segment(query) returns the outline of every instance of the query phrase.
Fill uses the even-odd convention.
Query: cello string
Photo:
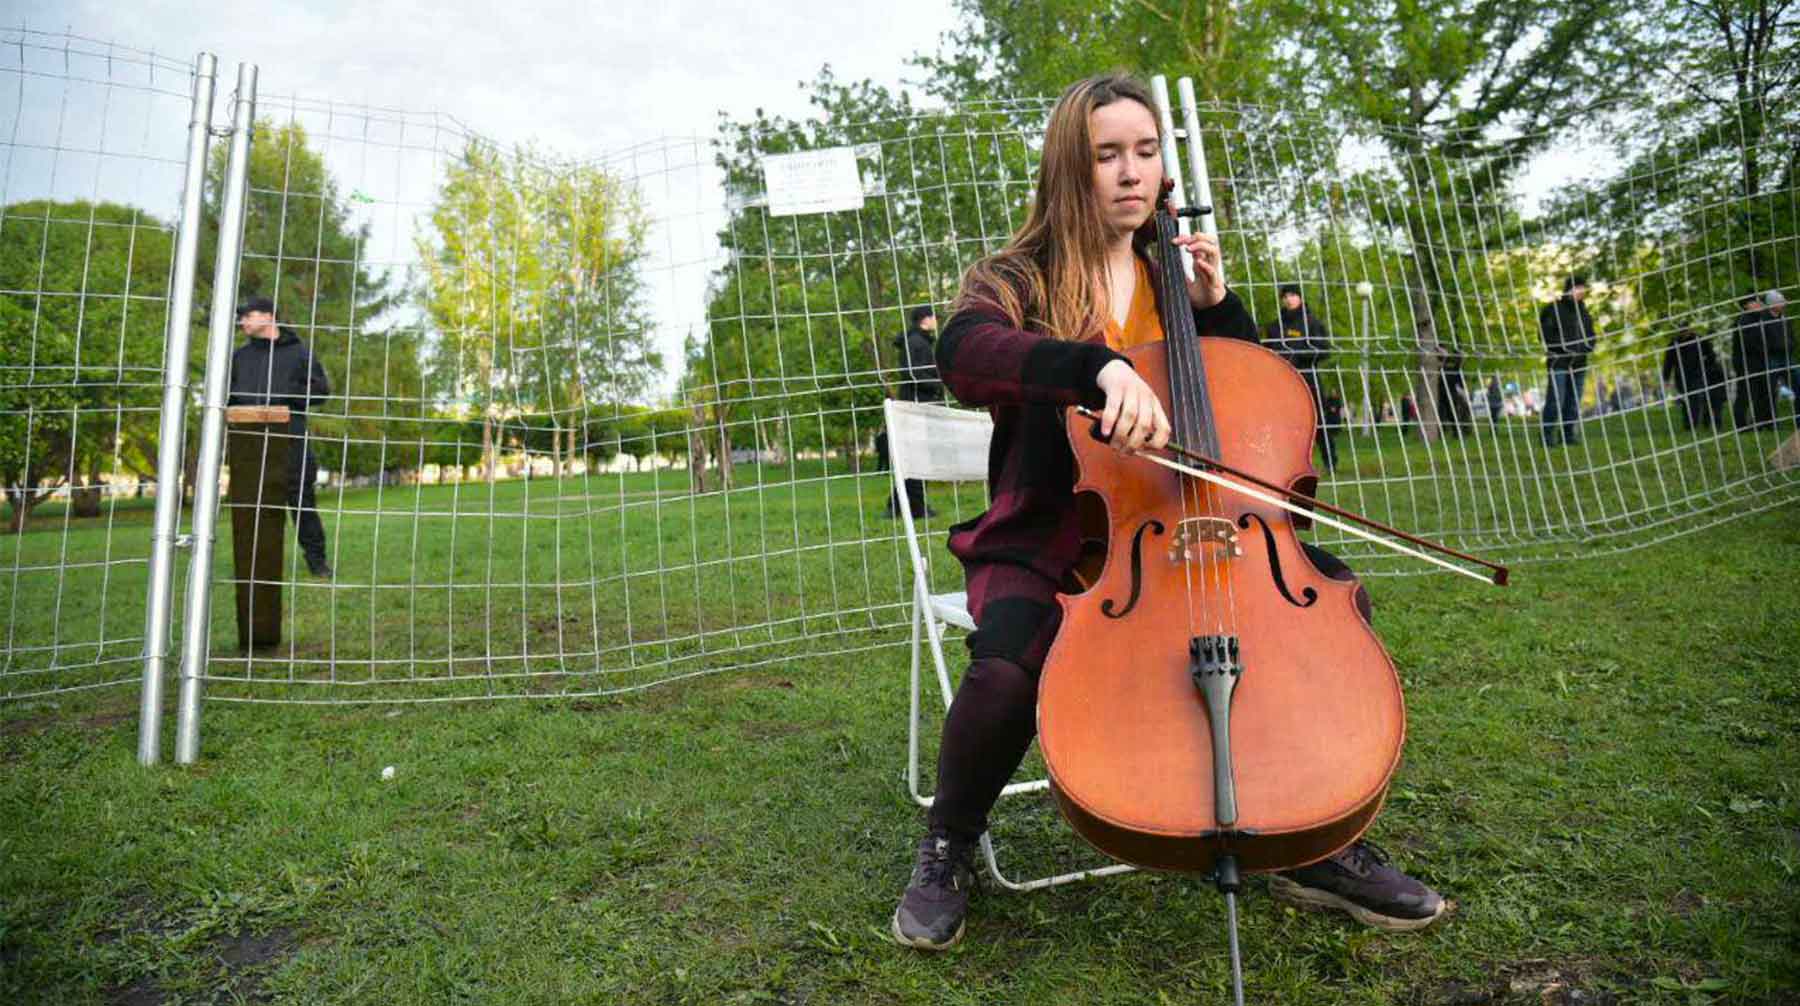
[[[1173,424],[1185,438],[1197,433],[1191,395],[1181,393],[1195,388],[1182,342],[1186,341],[1180,325],[1171,316],[1163,318],[1165,333],[1173,332],[1176,338],[1166,341],[1165,354],[1168,370],[1170,410],[1173,414]],[[1184,285],[1172,279],[1173,270],[1179,267],[1179,253],[1167,239],[1173,220],[1159,215],[1157,222],[1157,277],[1161,303],[1166,311],[1176,311],[1187,299],[1185,288],[1177,292],[1172,288]],[[1185,588],[1184,605],[1189,639],[1200,635],[1201,615],[1205,610],[1195,582],[1195,569],[1185,548],[1180,555]],[[1194,515],[1206,512],[1202,498],[1205,486],[1183,476],[1177,480],[1181,505],[1181,521],[1173,531],[1178,541]],[[1204,584],[1207,571],[1203,564],[1200,577]]]
[[[1182,410],[1185,415],[1183,435],[1216,448],[1216,414],[1212,408],[1197,330],[1191,323],[1192,308],[1180,259],[1181,251],[1171,243],[1162,242],[1170,257],[1169,267],[1164,272],[1165,300],[1173,310],[1187,310],[1189,325],[1176,323],[1175,327],[1193,329],[1195,338],[1182,337],[1169,354],[1174,372],[1179,373],[1184,389]],[[1234,584],[1228,573],[1232,555],[1222,552],[1215,558],[1213,546],[1203,541],[1198,545],[1202,575],[1202,595],[1197,599],[1210,619],[1211,627],[1216,635],[1234,635],[1238,618]],[[1184,517],[1187,510],[1188,490],[1192,491],[1199,514],[1216,518],[1223,505],[1223,496],[1209,483],[1183,478]],[[1206,587],[1214,583],[1221,585],[1223,597],[1205,597]],[[1190,585],[1190,606],[1197,602]],[[1171,395],[1175,395],[1172,377]]]

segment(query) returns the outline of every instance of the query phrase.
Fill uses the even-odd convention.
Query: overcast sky
[[[226,125],[238,61],[258,64],[258,114],[280,124],[295,114],[283,97],[445,115],[503,146],[529,141],[556,155],[588,159],[647,144],[615,168],[636,181],[655,218],[647,279],[653,325],[673,381],[686,336],[705,324],[705,285],[717,265],[724,204],[708,145],[721,111],[745,120],[759,108],[792,117],[810,114],[804,82],[828,63],[840,80],[871,79],[894,88],[922,76],[905,64],[914,53],[935,51],[956,20],[949,0],[729,3],[670,0],[649,3],[437,0],[314,0],[308,3],[85,0],[13,0],[3,21],[7,28],[70,34],[155,53],[187,65],[200,50],[219,57],[215,125]],[[98,86],[109,78],[137,80],[88,59],[69,64],[42,48],[8,60],[35,69],[7,83],[23,91],[0,107],[0,133],[26,145],[8,148],[0,202],[36,197],[109,199],[173,219],[180,186],[187,85],[159,77],[160,94]],[[357,138],[386,121],[347,110],[329,125],[310,112],[299,117],[372,238],[361,250],[369,261],[403,272],[446,157],[461,150],[460,132],[434,133],[429,114],[409,115],[407,145],[431,147],[436,161],[399,161],[392,134],[368,142]],[[88,156],[82,149],[125,151],[136,157]],[[695,137],[699,142],[656,144],[663,137]],[[61,45],[57,38],[31,37],[37,47]]]
[[[805,112],[805,95],[795,86],[829,62],[840,77],[897,84],[912,72],[903,63],[915,51],[935,51],[940,35],[955,25],[950,0],[838,0],[832,4],[779,0],[749,4],[664,0],[643,3],[443,0],[175,2],[104,0],[13,0],[5,23],[80,34],[185,59],[204,49],[220,57],[222,80],[232,80],[239,59],[259,64],[263,95],[291,94],[450,114],[486,136],[505,141],[532,139],[569,154],[599,154],[659,135],[710,133],[720,109],[743,118],[759,107],[793,115]]]

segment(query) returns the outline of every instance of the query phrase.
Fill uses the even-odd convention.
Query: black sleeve
[[[1225,296],[1220,302],[1208,308],[1194,310],[1194,318],[1197,332],[1200,336],[1236,339],[1260,344],[1259,334],[1253,319],[1242,301],[1233,290],[1227,289]]]
[[[965,297],[966,302],[946,323],[936,345],[935,359],[940,380],[961,403],[968,405],[1039,403],[1060,405],[1104,403],[1096,384],[1098,372],[1111,362],[1127,358],[1100,343],[1062,340],[1014,328],[989,297]]]
[[[1320,319],[1309,312],[1308,316],[1310,324],[1308,351],[1315,355],[1316,359],[1322,361],[1330,352],[1330,335],[1328,330]]]
[[[309,348],[307,354],[309,374],[306,401],[309,408],[319,405],[331,397],[331,387],[328,375],[323,366]]]

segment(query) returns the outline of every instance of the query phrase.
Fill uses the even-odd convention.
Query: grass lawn
[[[904,791],[905,651],[891,646],[838,658],[806,654],[806,640],[833,626],[888,644],[904,578],[873,481],[814,481],[697,502],[665,472],[575,489],[570,480],[449,503],[450,487],[330,494],[340,580],[291,589],[294,643],[278,661],[216,665],[209,695],[308,698],[307,677],[324,677],[341,699],[363,678],[403,695],[599,689],[794,646],[804,654],[627,694],[528,702],[305,706],[208,703],[201,764],[145,770],[135,764],[135,690],[109,688],[0,704],[0,1002],[1186,1003],[1227,1001],[1222,904],[1196,879],[1142,874],[1019,897],[990,889],[978,899],[965,944],[939,957],[896,948],[883,935],[921,824]],[[1620,555],[1526,565],[1506,591],[1436,576],[1375,579],[1376,622],[1405,679],[1410,715],[1407,755],[1371,837],[1459,904],[1444,926],[1398,937],[1274,905],[1254,881],[1242,914],[1248,994],[1255,1003],[1779,1003],[1800,1001],[1800,615],[1800,508],[1786,505]],[[62,642],[11,658],[13,675],[43,659],[42,682],[67,682],[81,641],[140,634],[123,600],[142,595],[141,564],[108,566],[11,577],[12,638]],[[5,541],[16,571],[50,555],[141,555],[148,511],[124,508],[90,529],[45,513],[43,530]],[[1025,798],[996,819],[1002,854],[1027,872],[1085,859],[1046,804]],[[1631,521],[1680,502],[1667,494],[1612,511]],[[217,607],[214,645],[230,648],[230,608]],[[89,673],[132,679],[129,655]],[[96,611],[101,569],[120,610]],[[639,615],[607,621],[626,601]]]

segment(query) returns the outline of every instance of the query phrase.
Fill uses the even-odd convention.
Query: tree
[[[695,435],[709,438],[727,486],[733,438],[749,434],[760,447],[776,429],[792,450],[842,454],[853,467],[879,420],[870,417],[884,396],[887,370],[897,363],[891,340],[905,328],[908,308],[951,300],[965,268],[977,256],[998,248],[1021,221],[1031,193],[1031,136],[1006,108],[982,107],[923,113],[905,96],[867,82],[839,83],[827,66],[809,86],[815,115],[798,121],[759,113],[749,121],[722,120],[717,152],[732,212],[718,236],[728,261],[712,280],[706,331],[693,333],[680,390],[682,401],[694,410]],[[763,159],[771,154],[839,146],[855,147],[868,200],[860,210],[772,217],[765,198]]]
[[[61,486],[73,487],[72,504],[76,516],[95,516],[100,511],[100,476],[115,457],[130,463],[140,477],[150,474],[158,419],[172,234],[168,226],[138,209],[111,203],[30,201],[0,208],[0,475],[9,505],[9,531],[22,531],[30,510]]]
[[[1546,216],[1593,248],[1595,265],[1613,274],[1640,273],[1633,293],[1649,318],[1703,318],[1722,329],[1742,293],[1800,283],[1800,45],[1794,0],[1660,0],[1645,7],[1637,18],[1636,72],[1650,84],[1622,97],[1607,119],[1619,168],[1607,183],[1561,193]]]
[[[958,0],[963,22],[949,37],[950,51],[914,61],[931,72],[930,90],[950,102],[965,102],[975,98],[1055,95],[1076,79],[1122,66],[1141,73],[1192,74],[1198,96],[1204,101],[1254,103],[1274,101],[1297,85],[1289,38],[1293,6],[1285,0],[1173,0],[1153,3],[1142,0],[1051,0],[1027,5],[1004,0]]]
[[[381,467],[387,439],[417,440],[426,403],[421,372],[421,340],[418,331],[393,324],[390,313],[400,304],[389,275],[366,258],[371,228],[355,211],[300,123],[276,125],[265,120],[256,123],[248,167],[248,194],[236,300],[263,295],[275,300],[278,322],[295,328],[324,365],[333,384],[333,399],[312,413],[308,431],[323,467],[351,474],[369,474]],[[210,303],[228,149],[218,144],[209,159],[202,210],[201,261],[196,283],[197,304]],[[194,367],[203,367],[204,341],[196,339]]]
[[[471,140],[447,172],[432,214],[430,232],[419,237],[418,250],[424,269],[421,304],[435,326],[432,375],[439,397],[468,405],[482,420],[484,469],[492,478],[495,420],[528,410],[546,413],[554,425],[553,452],[573,458],[585,414],[596,409],[616,410],[645,391],[661,366],[643,299],[642,267],[648,218],[628,185],[594,165],[553,163],[524,148],[509,155],[481,140]]]
[[[1377,208],[1384,217],[1402,222],[1410,261],[1408,298],[1419,354],[1417,401],[1435,402],[1437,364],[1457,328],[1468,328],[1462,305],[1446,292],[1487,257],[1525,236],[1521,220],[1506,211],[1506,188],[1522,165],[1561,137],[1556,130],[1610,89],[1626,53],[1621,8],[1609,0],[1584,0],[1549,6],[1531,0],[1318,0],[1298,41],[1308,56],[1309,91],[1321,105],[1369,126],[1393,161],[1366,190],[1386,194]],[[1428,440],[1436,436],[1436,409],[1421,409]]]

